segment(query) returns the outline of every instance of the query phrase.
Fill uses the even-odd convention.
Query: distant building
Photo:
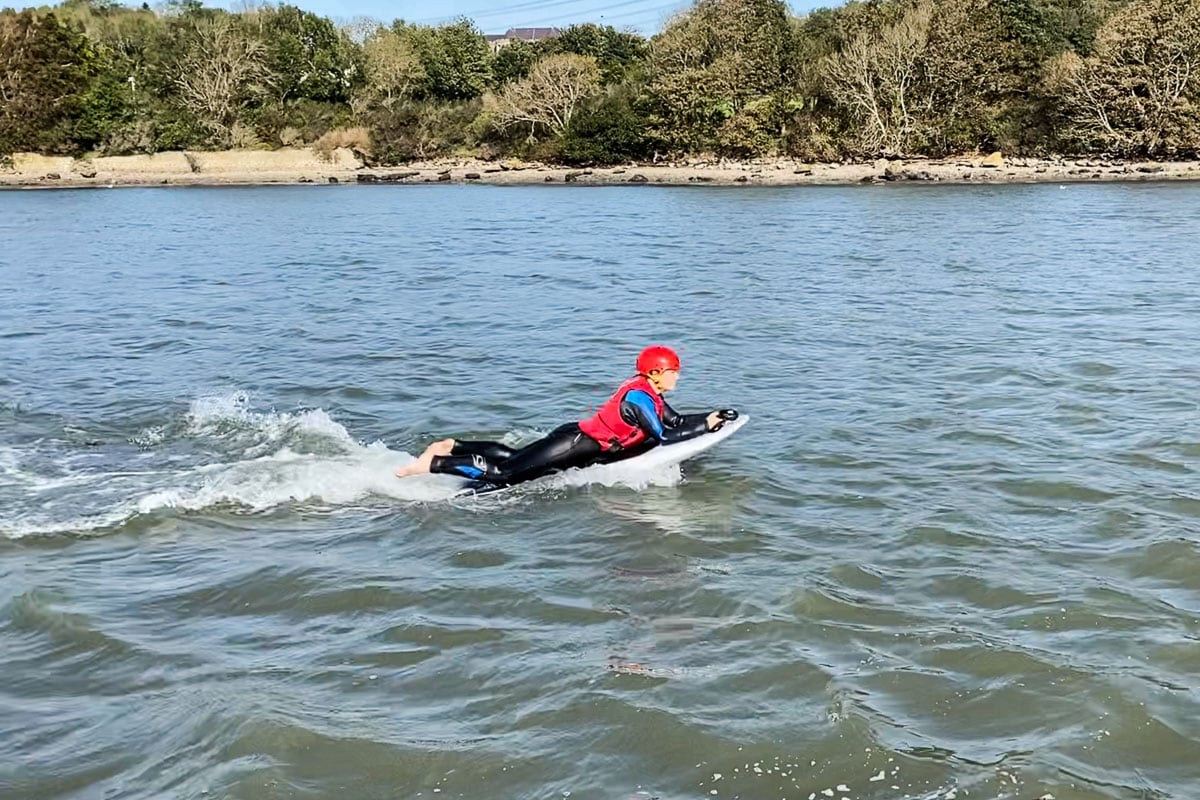
[[[494,34],[486,35],[485,38],[492,47],[493,52],[497,52],[504,47],[516,41],[523,41],[532,43],[557,37],[562,33],[558,28],[550,27],[534,27],[532,28],[510,28],[505,34]]]

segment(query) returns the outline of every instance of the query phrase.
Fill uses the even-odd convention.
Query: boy
[[[643,349],[636,362],[637,374],[622,384],[610,399],[591,418],[561,426],[542,439],[516,450],[496,442],[470,442],[447,439],[431,444],[416,461],[395,471],[400,478],[431,472],[450,474],[499,486],[516,484],[559,471],[628,458],[656,445],[682,441],[719,429],[726,421],[738,418],[736,410],[724,409],[706,414],[677,414],[665,401],[662,394],[675,388],[681,365],[678,355],[667,346],[653,345]]]

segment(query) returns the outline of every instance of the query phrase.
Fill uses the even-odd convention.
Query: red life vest
[[[642,390],[653,399],[658,417],[662,417],[664,406],[663,398],[644,375],[638,375],[624,382],[609,400],[605,402],[593,416],[579,422],[579,426],[582,432],[599,443],[604,450],[608,450],[628,448],[640,443],[647,438],[645,433],[640,427],[630,424],[623,419],[620,412],[620,406],[626,394],[634,390]]]

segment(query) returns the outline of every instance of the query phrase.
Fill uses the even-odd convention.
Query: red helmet
[[[676,352],[670,348],[660,345],[653,345],[644,349],[637,358],[636,367],[638,374],[649,375],[652,371],[679,370],[681,365],[680,358]]]

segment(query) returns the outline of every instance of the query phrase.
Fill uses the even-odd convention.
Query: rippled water
[[[0,797],[9,798],[804,798],[1193,798],[1200,789],[1200,270],[1200,186],[1143,185],[767,190],[351,187],[0,193]],[[560,480],[495,500],[448,501],[438,480],[395,481],[389,473],[437,435],[488,435],[523,440],[583,414],[626,374],[635,349],[653,339],[681,346],[686,368],[673,404],[684,410],[734,404],[754,417],[746,429],[675,474],[626,475],[612,487]]]

